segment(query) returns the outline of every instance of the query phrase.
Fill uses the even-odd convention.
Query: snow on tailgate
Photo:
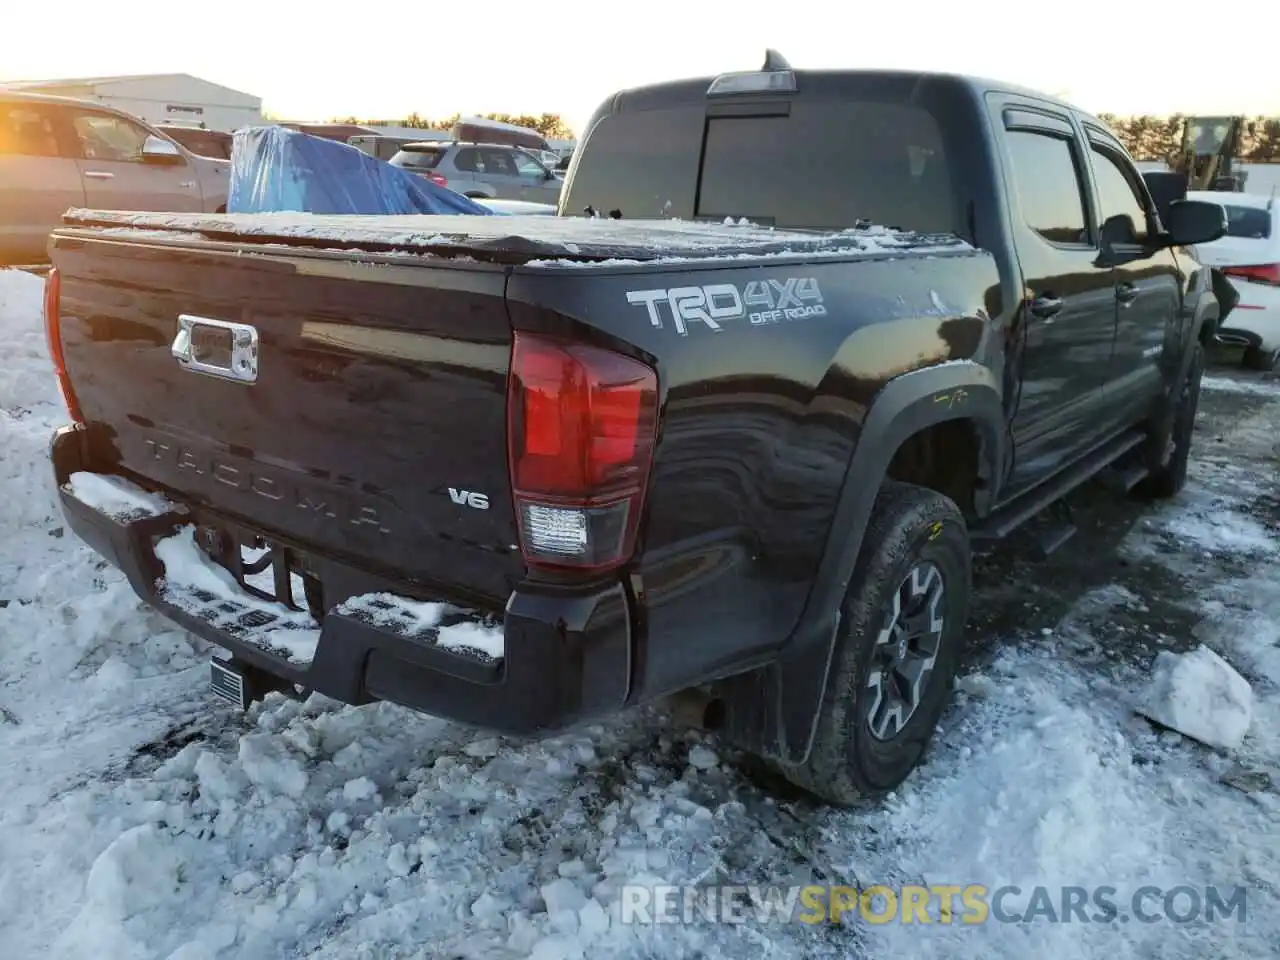
[[[364,244],[425,252],[440,249],[502,252],[540,258],[575,257],[633,258],[638,260],[786,254],[855,256],[894,252],[974,252],[970,244],[953,235],[924,235],[873,227],[827,232],[774,229],[741,222],[701,222],[677,220],[617,220],[600,218],[523,215],[488,217],[421,215],[380,216],[307,214],[293,212],[215,215],[127,212],[72,209],[63,217],[68,226],[95,226],[117,231],[123,227],[188,234],[194,232],[221,239],[226,237],[328,244]]]

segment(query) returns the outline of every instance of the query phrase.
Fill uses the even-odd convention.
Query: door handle
[[[1064,303],[1062,299],[1051,294],[1041,294],[1031,301],[1029,309],[1032,315],[1040,319],[1047,319],[1055,316],[1063,309]]]
[[[103,171],[84,171],[84,176],[93,179],[108,180],[114,178],[114,173]]]
[[[1140,294],[1140,290],[1137,286],[1130,282],[1124,282],[1116,287],[1116,299],[1122,304],[1128,304],[1135,300]]]

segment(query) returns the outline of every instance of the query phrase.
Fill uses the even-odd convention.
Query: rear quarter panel
[[[994,262],[986,253],[875,259],[735,265],[733,261],[618,268],[559,265],[517,269],[507,285],[512,326],[581,337],[634,353],[656,365],[664,414],[632,586],[637,596],[642,635],[633,677],[633,697],[641,700],[766,659],[791,636],[804,608],[829,536],[851,456],[870,405],[885,383],[900,373],[948,361],[993,356],[1000,282]],[[675,321],[670,290],[678,299],[709,285],[737,289],[744,308],[735,314],[731,293],[716,296],[720,319]]]

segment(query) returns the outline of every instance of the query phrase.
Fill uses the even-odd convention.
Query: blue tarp
[[[455,214],[492,215],[492,211],[457,193],[367,155],[352,146],[277,126],[243,128],[234,134],[227,212],[248,213],[288,211],[324,214]]]

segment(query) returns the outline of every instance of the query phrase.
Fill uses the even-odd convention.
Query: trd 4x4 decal
[[[751,281],[742,286],[727,283],[672,288],[628,291],[625,296],[630,304],[646,306],[650,322],[657,328],[664,327],[664,313],[669,315],[679,335],[688,336],[690,323],[701,323],[714,332],[722,332],[724,322],[744,319],[757,326],[826,315],[827,311],[815,277]]]

